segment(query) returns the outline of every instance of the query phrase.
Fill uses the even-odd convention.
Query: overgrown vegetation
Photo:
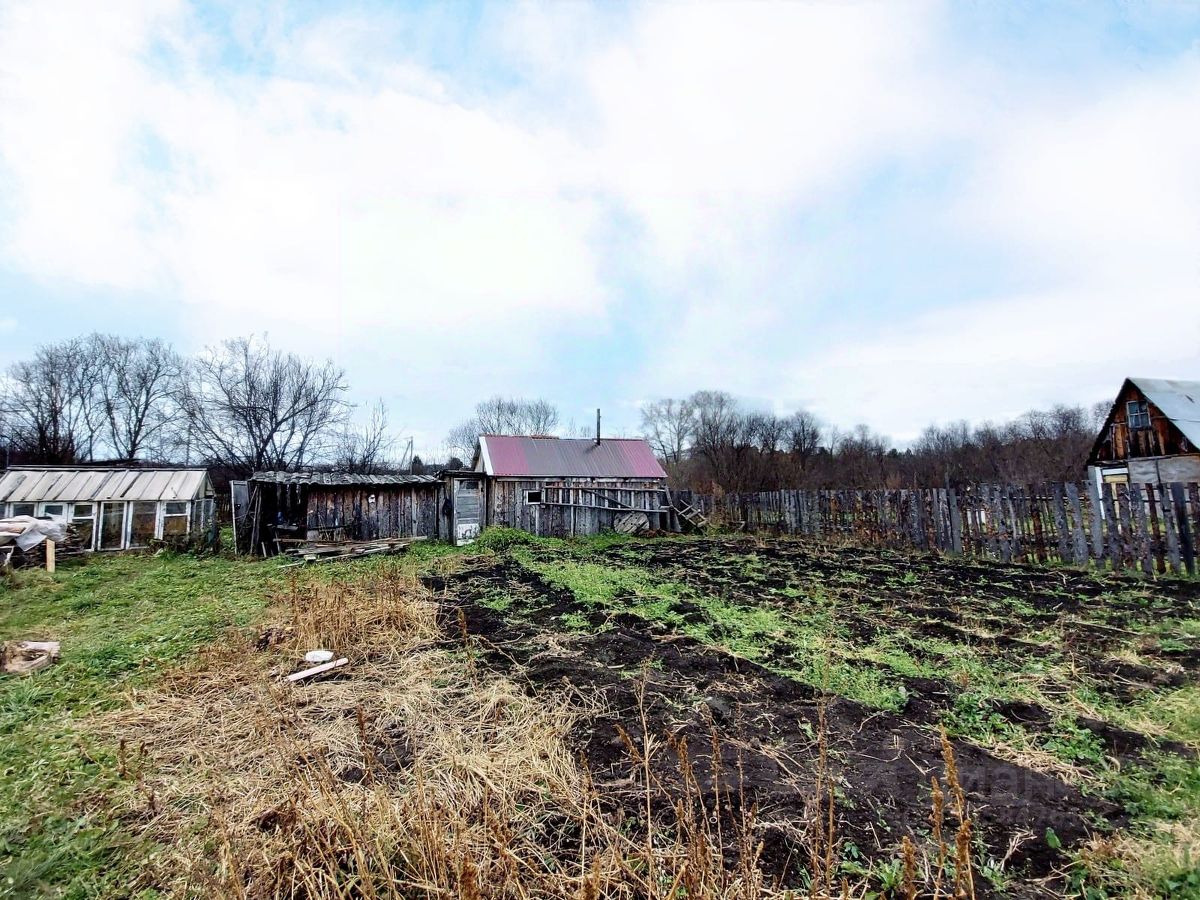
[[[227,628],[248,623],[258,616],[274,578],[272,570],[241,561],[166,554],[159,556],[101,556],[51,575],[39,570],[17,571],[0,594],[0,639],[54,639],[63,642],[63,658],[57,665],[26,679],[4,678],[0,687],[0,890],[10,896],[27,896],[50,884],[67,896],[119,895],[138,866],[137,838],[114,819],[110,802],[117,772],[115,745],[95,737],[87,723],[118,706],[203,646],[221,638]]]
[[[934,559],[752,538],[539,540],[518,532],[490,531],[472,547],[417,546],[409,556],[280,573],[271,563],[175,555],[100,557],[56,573],[19,572],[0,595],[0,637],[62,639],[63,661],[36,676],[0,681],[0,868],[8,896],[358,896],[767,897],[789,888],[820,894],[902,897],[966,890],[1102,897],[1199,896],[1200,724],[1195,666],[1200,650],[1200,585]],[[278,681],[311,646],[332,646],[352,659],[344,675],[302,686]]]

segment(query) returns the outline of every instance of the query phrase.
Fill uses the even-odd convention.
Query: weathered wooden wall
[[[343,527],[346,539],[369,540],[383,538],[421,536],[432,538],[439,536],[439,510],[443,489],[439,484],[413,485],[337,486],[313,486],[309,491],[307,506],[307,527],[311,530]]]
[[[637,479],[599,481],[587,478],[527,480],[492,478],[487,482],[488,525],[516,528],[541,536],[564,537],[587,535],[615,529],[618,519],[631,512],[645,512],[649,529],[666,528],[665,514],[659,512],[663,505],[663,484],[658,481]],[[539,503],[525,503],[525,491],[542,491],[543,501]]]
[[[1125,383],[1105,424],[1105,429],[1092,457],[1094,462],[1113,462],[1143,457],[1168,456],[1194,451],[1179,430],[1145,394],[1132,383]],[[1150,428],[1130,428],[1127,403],[1131,401],[1146,402],[1150,418]]]
[[[712,517],[745,530],[843,538],[866,544],[934,550],[977,557],[1020,562],[1057,562],[1124,569],[1137,568],[1147,574],[1170,572],[1195,574],[1200,530],[1200,483],[1109,485],[1088,484],[978,485],[965,489],[842,491],[782,491],[714,498],[698,496],[690,499]]]

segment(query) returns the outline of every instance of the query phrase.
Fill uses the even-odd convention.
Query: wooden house
[[[211,525],[214,514],[214,490],[207,471],[203,468],[129,467],[12,466],[0,478],[0,515],[59,516],[70,520],[84,551],[113,551],[145,548],[155,541],[183,540],[199,534]]]
[[[667,476],[647,442],[640,439],[591,438],[579,439],[533,436],[485,435],[479,439],[472,467],[480,495],[481,526],[501,526],[521,529],[536,535],[563,537],[593,534],[606,530],[627,531],[670,528]]]
[[[1155,484],[1200,481],[1200,382],[1161,379],[1127,378],[1121,388],[1092,449],[1088,462],[1089,472],[1099,483]]]

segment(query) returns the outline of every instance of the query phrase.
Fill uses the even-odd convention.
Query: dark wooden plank
[[[1120,526],[1117,518],[1116,505],[1114,501],[1115,485],[1104,483],[1099,488],[1106,531],[1105,552],[1105,558],[1110,566],[1114,571],[1122,569],[1123,564],[1120,531]]]
[[[1005,516],[1002,487],[996,486],[992,492],[992,507],[996,517],[997,531],[997,538],[1001,560],[1007,563],[1012,561],[1012,544],[1009,537],[1009,526]]]
[[[1021,508],[1025,504],[1023,488],[1011,485],[1006,485],[1003,491],[1002,503],[1006,516],[1010,545],[1010,560],[1024,562],[1028,560],[1029,539],[1025,533],[1027,530],[1026,521]]]
[[[1085,526],[1078,486],[1073,483],[1065,484],[1065,490],[1071,516],[1071,532],[1073,552],[1072,563],[1078,566],[1086,565],[1089,557],[1087,540],[1085,534]]]
[[[1059,561],[1063,563],[1068,563],[1072,561],[1072,554],[1069,543],[1064,484],[1056,483],[1051,486],[1051,501],[1053,505],[1053,510]]]
[[[1167,541],[1165,523],[1160,521],[1160,514],[1163,492],[1158,486],[1146,484],[1147,509],[1151,539],[1151,548],[1154,558],[1156,572],[1163,573],[1167,570],[1166,565],[1166,551]]]
[[[1121,568],[1132,568],[1135,559],[1134,542],[1134,520],[1131,506],[1130,491],[1128,484],[1117,484],[1115,497],[1116,511],[1119,517],[1118,538],[1119,549],[1118,556],[1121,561]]]
[[[1034,549],[1038,562],[1042,563],[1046,562],[1046,547],[1045,530],[1040,502],[1038,502],[1037,493],[1033,485],[1028,488],[1031,498],[1031,502],[1029,511]]]
[[[1190,509],[1189,522],[1193,543],[1197,556],[1200,557],[1200,484],[1190,482],[1187,487],[1187,504]]]
[[[1181,558],[1179,538],[1176,529],[1172,493],[1169,485],[1158,485],[1158,491],[1161,514],[1161,524],[1165,547],[1165,564],[1168,570],[1178,574],[1181,570]]]
[[[1092,556],[1102,567],[1105,559],[1105,546],[1103,530],[1104,520],[1104,508],[1099,489],[1094,479],[1089,477],[1086,483],[1089,501],[1089,521],[1092,546]]]
[[[958,501],[957,491],[954,487],[947,489],[949,509],[950,544],[950,551],[956,555],[963,555],[963,523]]]
[[[1128,494],[1133,531],[1131,535],[1131,547],[1135,562],[1140,562],[1143,573],[1149,576],[1154,574],[1153,557],[1151,548],[1153,536],[1150,532],[1147,510],[1145,485],[1130,484]]]
[[[1175,526],[1178,536],[1183,566],[1188,574],[1195,574],[1195,536],[1191,528],[1187,513],[1188,505],[1185,485],[1178,483],[1172,483],[1170,489],[1175,517]]]
[[[982,504],[981,511],[986,516],[986,524],[989,556],[997,559],[1002,558],[1003,554],[1000,537],[1000,526],[998,508],[994,496],[994,488],[990,485],[984,485],[981,491],[981,500]]]

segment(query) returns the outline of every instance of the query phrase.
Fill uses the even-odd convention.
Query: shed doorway
[[[482,499],[482,477],[478,478],[453,478],[453,513],[452,532],[455,545],[459,546],[470,543],[479,537],[481,531],[483,506]]]

